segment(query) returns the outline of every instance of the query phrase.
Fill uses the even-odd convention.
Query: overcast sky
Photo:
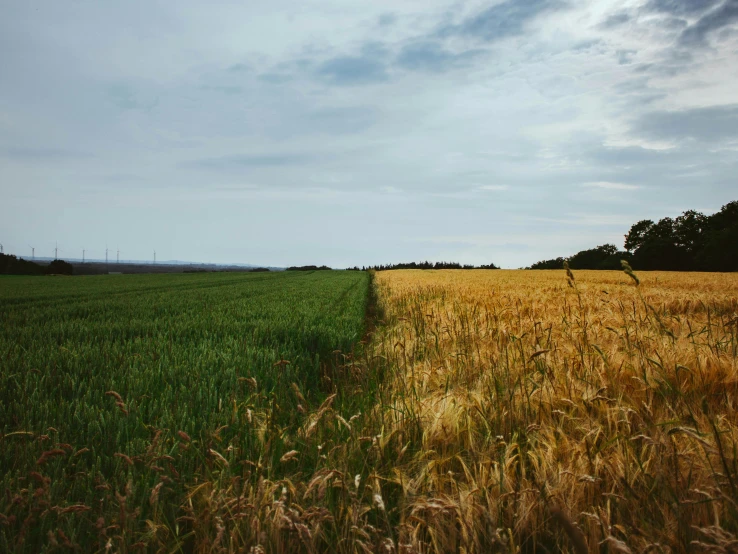
[[[0,239],[7,254],[50,256],[57,240],[63,257],[103,257],[106,244],[124,259],[168,259],[277,265],[324,263],[335,267],[428,259],[518,267],[611,241],[622,248],[623,236],[637,219],[675,216],[688,208],[712,213],[738,195],[738,0],[651,0],[623,1],[511,0],[504,1],[380,0],[165,1],[145,0],[0,0]]]

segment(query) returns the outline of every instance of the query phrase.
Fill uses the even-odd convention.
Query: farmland
[[[159,530],[145,526],[147,520],[165,527],[165,540],[173,545],[190,531],[186,520],[175,521],[190,488],[224,471],[244,469],[238,462],[251,459],[265,477],[279,475],[279,460],[289,449],[287,434],[300,412],[326,397],[332,386],[328,372],[334,350],[349,350],[363,332],[368,275],[354,272],[291,273],[53,278],[7,277],[0,282],[0,472],[4,494],[0,500],[0,551],[39,551],[42,545],[80,544],[87,551],[104,548],[108,543],[117,550],[156,542]],[[285,430],[283,437],[271,434],[275,429]]]
[[[376,413],[384,439],[383,456],[398,459],[384,489],[402,497],[397,539],[417,551],[547,551],[660,552],[725,551],[738,530],[737,396],[738,392],[738,275],[730,274],[647,273],[640,275],[640,285],[623,272],[580,271],[567,278],[564,272],[385,272],[377,280],[387,325],[375,345],[387,368],[385,406]]]
[[[309,552],[728,552],[738,535],[738,278],[737,274],[597,271],[402,270],[376,272],[370,290],[366,272],[336,272],[3,280],[0,290],[2,389],[0,453],[5,491],[0,503],[0,550],[32,551],[80,546],[84,551]]]

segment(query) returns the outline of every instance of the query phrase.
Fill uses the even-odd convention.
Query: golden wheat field
[[[384,404],[379,405],[382,437],[397,436],[397,445],[416,442],[412,454],[394,451],[395,468],[383,477],[398,486],[398,547],[415,552],[556,551],[653,552],[735,551],[737,506],[736,407],[738,388],[738,274],[649,273],[640,275],[640,286],[627,273],[580,271],[570,281],[562,271],[395,271],[376,274],[379,301],[387,325],[374,335],[373,354],[386,361]]]

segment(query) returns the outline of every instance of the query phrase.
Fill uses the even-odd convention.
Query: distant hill
[[[284,271],[279,267],[266,267],[249,264],[209,264],[178,261],[163,261],[154,263],[150,261],[121,261],[120,263],[95,259],[82,261],[81,259],[67,258],[62,261],[72,269],[74,275],[95,275],[111,273],[134,274],[157,273],[227,272]],[[42,275],[50,272],[62,272],[58,269],[64,267],[63,273],[69,273],[69,269],[61,264],[62,260],[57,260],[47,257],[38,257],[32,261],[9,254],[0,254],[0,274],[31,275]]]
[[[63,257],[64,260],[74,264],[107,264],[111,266],[118,264],[123,265],[157,266],[162,265],[169,265],[185,267],[196,266],[202,266],[218,268],[250,268],[265,267],[260,265],[244,263],[210,263],[176,260],[157,260],[155,263],[150,260],[121,260],[117,262],[113,259],[109,259],[106,263],[105,259],[87,258],[83,261],[81,258]],[[38,256],[33,259],[34,263],[44,264],[53,261],[54,257],[48,257]],[[283,270],[283,267],[269,266],[269,269],[274,271]]]

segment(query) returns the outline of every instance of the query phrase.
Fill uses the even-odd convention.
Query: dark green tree
[[[563,269],[566,258],[562,257],[558,257],[558,258],[540,261],[533,264],[528,269]]]
[[[733,201],[723,206],[721,210],[708,218],[708,227],[706,231],[702,248],[695,256],[700,269],[711,271],[738,271],[738,201]]]
[[[0,254],[0,274],[27,275],[39,275],[43,274],[43,269],[40,265],[30,261],[19,258],[13,255],[4,254]]]
[[[651,220],[641,220],[632,226],[629,232],[625,237],[625,242],[624,247],[629,252],[633,252],[643,245],[649,233],[654,226],[654,222]]]
[[[702,213],[692,210],[688,210],[674,220],[673,227],[677,246],[686,250],[691,254],[695,254],[704,247],[706,235],[709,227],[709,218]]]
[[[72,264],[62,260],[56,259],[49,263],[44,272],[48,275],[54,274],[59,275],[73,275],[73,268]]]
[[[719,212],[709,216],[690,209],[674,219],[666,217],[655,223],[651,220],[641,220],[634,224],[625,237],[624,246],[627,252],[619,252],[614,245],[603,245],[596,248],[581,251],[568,259],[560,258],[538,262],[532,265],[530,269],[561,269],[565,260],[572,269],[620,269],[620,260],[627,260],[635,270],[698,271],[738,271],[738,201],[733,201],[723,206]]]
[[[627,254],[623,252],[619,252],[617,246],[610,244],[605,244],[595,248],[581,251],[569,258],[568,262],[571,269],[620,269],[620,260],[625,258]]]

